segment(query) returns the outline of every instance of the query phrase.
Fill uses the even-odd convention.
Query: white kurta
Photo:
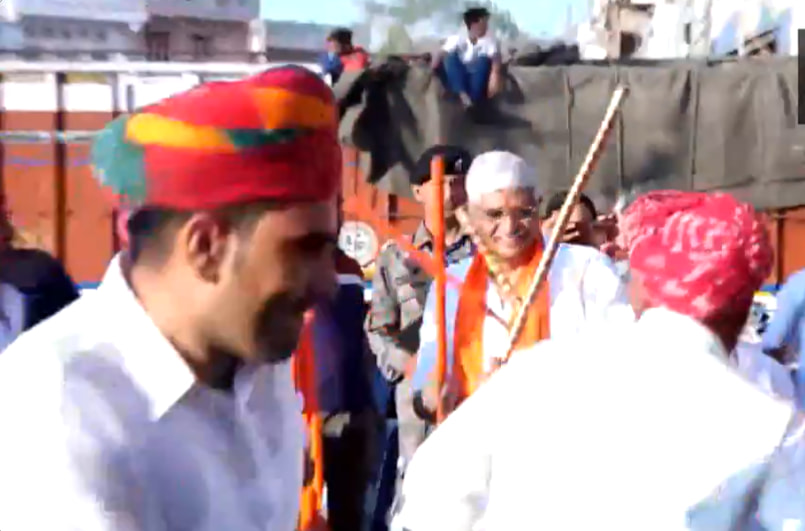
[[[783,439],[793,412],[787,403],[775,400],[753,386],[728,365],[722,344],[698,322],[663,309],[648,310],[627,334],[588,334],[576,339],[547,341],[516,355],[509,364],[464,403],[422,444],[406,471],[401,512],[393,527],[413,531],[605,530],[634,531],[696,530],[724,531],[748,483],[760,473],[762,463]],[[805,454],[801,430],[790,437],[761,501],[759,515],[767,531],[795,529],[805,521]]]
[[[0,526],[1,530],[98,531],[289,531],[295,529],[302,478],[302,421],[288,363],[272,366],[246,367],[237,374],[233,392],[219,392],[197,384],[187,365],[145,312],[130,289],[115,258],[98,290],[86,295],[54,317],[23,335],[0,358]]]
[[[561,243],[548,274],[550,294],[550,333],[552,338],[571,337],[586,329],[633,322],[634,315],[628,303],[625,288],[610,259],[594,248]],[[510,320],[511,310],[505,307],[495,288],[490,281],[487,290],[487,306],[497,317],[486,317],[483,328],[484,370],[488,372],[494,359],[502,357],[508,345],[508,331],[505,324]],[[426,384],[432,373],[437,355],[437,332],[435,317],[435,290],[432,285],[428,295],[420,335],[420,346],[413,388],[419,389]],[[448,287],[445,300],[447,338],[453,337],[460,292],[456,288]],[[472,258],[468,258],[448,268],[448,275],[463,281],[472,262]],[[448,368],[452,367],[453,351],[452,340],[447,341]]]

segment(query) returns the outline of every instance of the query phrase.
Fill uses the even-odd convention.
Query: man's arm
[[[503,74],[502,57],[498,42],[494,40],[489,53],[491,61],[491,65],[490,76],[488,86],[488,97],[493,98],[501,92],[503,88]]]
[[[54,531],[167,531],[148,490],[141,480],[128,456],[116,442],[120,435],[118,426],[112,413],[92,399],[97,400],[92,389],[81,390],[87,401],[58,405],[56,394],[69,384],[60,385],[44,375],[41,382],[28,381],[28,385],[36,386],[38,397],[31,393],[19,393],[19,401],[11,400],[8,391],[0,397],[0,423],[4,427],[0,442],[0,529],[7,531],[47,530]],[[44,388],[53,385],[52,392]]]
[[[438,69],[441,65],[446,55],[457,51],[460,42],[460,38],[458,35],[454,35],[447,38],[440,49],[435,53],[433,55],[431,63],[431,68],[434,70]]]
[[[391,249],[385,248],[379,255],[377,259],[377,266],[373,280],[371,301],[365,324],[369,346],[377,360],[377,365],[384,377],[391,383],[395,383],[402,379],[413,354],[401,346],[400,307],[389,272],[390,261],[392,257]]]

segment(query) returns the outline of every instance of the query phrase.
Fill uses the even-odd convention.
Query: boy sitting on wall
[[[461,98],[462,102],[467,107],[495,96],[502,88],[501,55],[499,46],[495,38],[488,34],[490,13],[486,8],[469,8],[462,14],[466,31],[448,38],[432,62],[432,68],[440,77],[448,90]]]

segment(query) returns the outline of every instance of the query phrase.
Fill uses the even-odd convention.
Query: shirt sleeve
[[[397,382],[402,378],[412,354],[402,346],[400,338],[400,310],[399,303],[392,285],[388,269],[389,251],[384,251],[379,255],[377,267],[373,280],[371,300],[365,323],[368,344],[370,349],[377,359],[377,366],[386,379],[392,382]]]
[[[803,282],[797,281],[799,277],[795,277],[785,284],[777,296],[777,308],[762,338],[763,350],[767,352],[777,350],[791,344],[794,341],[798,323],[802,317],[804,302],[802,298],[802,289],[796,285]]]
[[[499,42],[493,38],[488,38],[485,43],[484,50],[486,55],[491,58],[498,58],[501,54]]]
[[[443,44],[442,51],[446,53],[450,53],[454,52],[458,50],[460,46],[461,38],[459,35],[454,35],[447,38]]]
[[[591,258],[587,265],[582,278],[582,293],[584,308],[585,322],[591,323],[634,322],[634,314],[629,304],[625,285],[610,259],[602,253],[598,252]]]
[[[28,381],[28,385],[36,387],[37,397],[3,378],[2,384],[6,390],[0,398],[0,423],[4,427],[0,445],[0,497],[0,529],[7,531],[47,530],[55,531],[167,531],[157,507],[129,457],[114,440],[120,438],[120,427],[111,408],[100,407],[92,390],[87,387],[77,391],[87,402],[61,402],[57,395],[68,385],[60,384],[43,374],[41,382]],[[9,386],[19,391],[15,400],[9,400]],[[54,354],[45,352],[30,352],[25,354]]]
[[[429,385],[436,385],[436,365],[438,353],[438,332],[435,313],[436,303],[435,282],[429,287],[423,318],[423,322],[419,332],[419,343],[420,347],[417,356],[416,368],[412,380],[412,388],[416,391],[421,391]],[[448,287],[446,291],[445,304],[447,349],[446,376],[449,376],[453,361],[453,342],[455,331],[455,323],[458,301],[458,295],[455,289]],[[447,270],[449,275],[458,270],[458,266],[454,266]]]

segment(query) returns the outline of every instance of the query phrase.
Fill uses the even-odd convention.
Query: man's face
[[[342,45],[335,39],[328,39],[326,42],[326,48],[329,53],[340,54],[343,49]]]
[[[222,235],[218,244],[221,257],[211,274],[206,274],[203,300],[205,307],[201,313],[210,342],[213,346],[236,357],[251,361],[276,362],[289,358],[297,346],[305,312],[316,301],[331,294],[334,286],[334,269],[333,258],[336,239],[337,217],[335,201],[295,205],[288,208],[267,211],[257,219],[251,231],[231,231]]]
[[[532,189],[515,189],[498,191],[484,195],[478,203],[472,205],[471,211],[473,219],[481,233],[490,241],[495,251],[504,259],[516,259],[531,248],[540,235],[539,212],[539,204]]]
[[[480,38],[485,36],[488,32],[489,24],[489,17],[485,17],[474,24],[473,28],[474,35]]]
[[[582,245],[593,245],[593,224],[594,220],[591,212],[582,203],[577,203],[571,212],[565,231],[564,242]],[[545,223],[544,229],[549,236],[559,216],[559,211],[555,211]]]
[[[445,214],[448,216],[453,214],[456,209],[466,204],[465,175],[458,175],[452,174],[445,176],[443,201]],[[421,203],[426,210],[434,209],[438,201],[437,187],[432,179],[423,184],[413,188],[415,198]]]

